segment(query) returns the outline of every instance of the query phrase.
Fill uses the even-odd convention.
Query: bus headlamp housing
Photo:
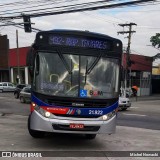
[[[116,115],[116,110],[115,110],[111,112],[102,116],[101,115],[101,120],[106,121],[110,119],[114,116]]]
[[[35,110],[43,116],[47,118],[49,118],[51,115],[51,113],[47,111],[40,107],[36,104],[34,108]]]

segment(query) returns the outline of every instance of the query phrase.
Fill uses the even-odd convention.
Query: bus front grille
[[[60,117],[64,117],[77,118],[97,118],[101,116],[102,115],[94,115],[90,116],[84,115],[76,115],[62,114],[55,114],[54,112],[54,115]]]

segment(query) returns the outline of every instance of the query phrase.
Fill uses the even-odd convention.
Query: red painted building
[[[17,67],[18,65],[18,59],[17,50],[15,47],[14,49],[10,49],[9,52],[9,66],[12,67]],[[22,47],[24,48],[20,48],[18,49],[19,55],[19,66],[26,66],[26,60],[27,52],[29,48],[30,47]]]
[[[151,91],[151,82],[152,70],[152,66],[153,58],[151,57],[141,55],[131,54],[129,55],[130,59],[130,65],[128,73],[127,83],[127,87],[130,88],[135,85],[139,87],[138,95],[140,96],[143,95],[150,95]],[[122,62],[122,66],[123,66],[125,70],[126,66],[126,54],[123,54]]]
[[[27,54],[29,47],[22,47],[24,48],[19,48],[17,52],[17,48],[11,49],[9,51],[9,65],[11,72],[11,81],[14,83],[16,83],[16,79],[19,74],[20,82],[21,83],[29,84],[28,83],[30,82],[30,78],[28,72],[28,67],[26,65],[26,60]]]
[[[153,58],[151,57],[140,55],[132,54],[128,55],[130,56],[130,60],[134,63],[132,63],[130,68],[131,68],[132,71],[145,71],[152,72],[152,66]],[[125,69],[126,66],[126,55],[124,52],[123,57],[123,61],[122,63]]]

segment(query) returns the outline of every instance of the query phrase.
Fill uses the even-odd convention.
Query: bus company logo
[[[77,109],[76,112],[79,116],[81,114],[81,110],[79,109]]]
[[[85,105],[82,103],[72,103],[72,106],[78,106],[83,107]]]
[[[89,95],[94,96],[103,96],[103,92],[101,91],[94,90],[90,90],[89,93]]]
[[[4,158],[5,157],[12,157],[12,156],[11,152],[2,152],[2,156],[0,156]]]

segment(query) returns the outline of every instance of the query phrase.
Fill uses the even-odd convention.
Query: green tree
[[[151,42],[153,47],[158,48],[160,48],[160,33],[156,33],[156,35],[151,37],[150,39],[150,43]]]

